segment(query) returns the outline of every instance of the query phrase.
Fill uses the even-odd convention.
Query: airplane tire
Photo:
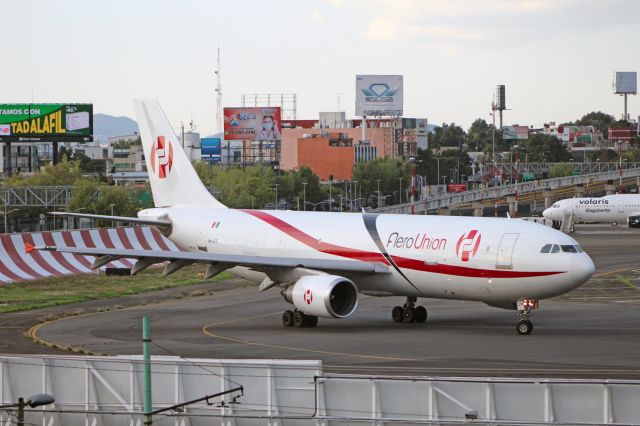
[[[414,308],[406,307],[403,312],[403,321],[406,323],[410,323],[415,322],[415,312]]]
[[[403,308],[400,306],[395,306],[392,310],[392,318],[394,322],[399,323],[403,321],[403,317],[404,313],[403,312]]]
[[[304,327],[305,325],[305,316],[302,312],[298,311],[296,311],[293,315],[293,326],[296,327]]]
[[[528,335],[532,332],[533,328],[533,324],[530,321],[526,320],[521,320],[523,321],[519,321],[516,328],[519,335]]]
[[[427,310],[423,306],[419,306],[415,308],[414,312],[415,322],[420,323],[425,323],[427,320]]]
[[[317,316],[309,315],[305,315],[305,317],[306,327],[313,328],[317,326],[318,324],[318,318]]]
[[[293,325],[293,318],[294,314],[291,310],[287,310],[283,312],[282,317],[282,322],[285,327],[292,327]]]

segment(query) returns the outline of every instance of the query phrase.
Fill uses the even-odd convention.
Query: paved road
[[[47,340],[109,354],[141,353],[141,316],[151,316],[154,345],[153,353],[157,355],[178,354],[182,356],[221,358],[270,358],[323,359],[326,370],[386,374],[535,376],[640,379],[640,305],[627,303],[627,299],[611,297],[608,303],[577,303],[559,299],[541,302],[541,309],[533,313],[534,331],[531,336],[518,336],[515,331],[516,316],[514,312],[489,307],[481,303],[437,300],[423,300],[429,311],[428,324],[394,324],[390,318],[391,307],[402,302],[402,298],[377,298],[362,296],[357,312],[347,320],[321,320],[317,329],[284,328],[280,321],[281,312],[287,306],[275,289],[260,294],[254,288],[239,288],[192,300],[177,301],[67,319],[43,326],[37,336]],[[582,225],[575,237],[593,257],[597,267],[597,279],[622,273],[634,275],[634,268],[640,268],[640,231]]]

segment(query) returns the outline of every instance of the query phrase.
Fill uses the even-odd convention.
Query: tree
[[[555,164],[549,168],[549,178],[555,178],[569,176],[573,173],[573,168],[572,164],[568,163],[561,164]]]
[[[466,143],[467,139],[467,135],[462,128],[454,123],[449,124],[443,123],[441,127],[436,127],[431,140],[433,147],[440,147],[444,146],[453,147],[457,147],[462,148],[462,145]]]
[[[478,118],[472,124],[468,132],[468,145],[470,150],[475,151],[482,151],[488,148],[491,150],[493,141],[493,133],[492,128],[484,119]]]
[[[520,152],[520,158],[523,159],[523,154],[528,154],[528,162],[562,162],[571,160],[571,155],[564,144],[554,136],[541,134],[534,134],[530,135],[529,139],[520,143],[522,149]]]
[[[575,121],[575,125],[582,126],[592,126],[602,133],[605,139],[608,138],[608,129],[615,121],[614,116],[600,111],[595,112],[591,112],[586,114],[579,119]]]
[[[83,176],[79,161],[69,161],[66,156],[56,165],[50,164],[46,165],[44,169],[35,173],[31,176],[15,176],[10,178],[5,181],[8,186],[57,186],[74,185],[77,181],[81,180]]]
[[[363,195],[369,195],[378,196],[378,187],[381,194],[390,194],[397,193],[400,189],[400,178],[404,183],[403,187],[407,189],[408,179],[410,174],[409,165],[397,159],[387,158],[379,158],[369,161],[358,163],[354,166],[352,180],[358,181]]]

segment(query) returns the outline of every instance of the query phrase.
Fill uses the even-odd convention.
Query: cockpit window
[[[582,253],[584,252],[582,248],[578,245],[575,246],[575,247],[578,253]]]
[[[543,253],[549,253],[551,249],[552,245],[553,244],[547,244],[543,246],[540,252]]]
[[[552,247],[550,252],[553,253],[557,253],[561,251],[561,249],[559,245],[555,244]]]
[[[575,246],[573,245],[562,245],[561,247],[563,252],[572,253],[576,253],[578,252]]]
[[[552,208],[560,208],[560,204],[558,203],[556,203],[552,205]]]

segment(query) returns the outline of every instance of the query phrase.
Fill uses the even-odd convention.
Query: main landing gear
[[[293,311],[289,310],[284,311],[282,315],[282,322],[285,327],[305,327],[312,328],[317,326],[319,317],[305,314],[297,309]]]
[[[399,323],[403,322],[406,323],[424,323],[427,319],[427,310],[422,306],[415,306],[417,298],[415,297],[407,297],[406,303],[402,306],[395,306],[392,310],[392,318],[394,322]]]
[[[538,301],[535,299],[522,299],[517,301],[517,307],[518,313],[520,320],[517,324],[516,329],[519,335],[528,335],[532,332],[533,328],[533,324],[529,319],[529,314],[532,309],[538,309]]]

